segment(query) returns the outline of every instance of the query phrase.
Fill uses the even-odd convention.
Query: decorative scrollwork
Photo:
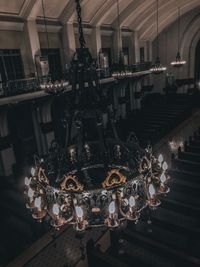
[[[126,182],[126,176],[121,173],[120,170],[116,169],[112,169],[112,170],[108,172],[108,174],[106,178],[102,184],[103,188],[113,187],[111,186],[113,186],[122,184]]]
[[[63,190],[75,192],[79,192],[83,191],[83,185],[79,183],[76,179],[76,176],[74,175],[67,175],[69,176],[65,176],[64,180],[61,184],[61,189]]]

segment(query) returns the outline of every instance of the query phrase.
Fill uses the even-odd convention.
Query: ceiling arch
[[[154,40],[156,32],[155,22],[156,16],[155,0],[119,0],[120,10],[120,26],[125,27],[138,32],[139,39],[149,40]],[[84,22],[94,26],[108,25],[109,26],[115,28],[117,24],[117,11],[116,6],[117,0],[81,0],[82,10],[82,18]],[[28,19],[41,18],[42,14],[41,0],[0,0],[0,16],[9,17],[18,17],[24,19]],[[177,19],[177,7],[181,5],[181,13],[183,15],[198,6],[200,6],[200,0],[159,0],[159,29],[161,31],[167,27]],[[63,24],[68,23],[72,23],[77,20],[75,10],[75,0],[44,0],[46,17],[50,20],[55,20],[59,21]]]

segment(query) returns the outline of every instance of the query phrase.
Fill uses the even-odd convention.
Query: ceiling
[[[156,0],[119,0],[120,18],[120,25],[129,29],[138,31],[139,37],[142,39],[151,39],[155,37],[156,31],[155,23],[156,17]],[[92,26],[107,25],[113,27],[117,24],[117,6],[116,4],[117,0],[81,0],[83,22]],[[41,0],[0,0],[0,20],[2,17],[10,19],[12,18],[31,19],[40,18],[43,16]],[[159,27],[160,31],[177,19],[177,7],[181,5],[181,13],[182,15],[199,7],[200,9],[200,0],[159,0]],[[45,14],[48,20],[56,21],[60,21],[61,23],[74,22],[76,19],[75,7],[74,0],[44,0]]]

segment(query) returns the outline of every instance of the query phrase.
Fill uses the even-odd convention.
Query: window
[[[144,62],[145,58],[144,47],[140,47],[140,62]]]
[[[0,71],[2,79],[3,84],[4,83],[11,80],[23,79],[24,77],[24,70],[21,55],[21,53],[19,49],[0,49]]]

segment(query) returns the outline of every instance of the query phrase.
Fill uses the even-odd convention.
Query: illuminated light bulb
[[[114,214],[115,212],[115,203],[113,200],[109,205],[109,212],[110,214]]]
[[[24,184],[27,186],[29,186],[31,181],[32,180],[27,177],[25,177]]]
[[[58,204],[54,204],[52,210],[53,214],[57,216],[59,215],[60,210],[59,209],[59,205]]]
[[[160,181],[163,183],[165,183],[167,179],[164,173],[162,173],[160,177]]]
[[[168,168],[168,166],[166,162],[164,161],[162,165],[162,168],[165,172]]]
[[[152,183],[151,185],[150,183],[149,188],[149,193],[152,199],[152,197],[153,197],[155,193],[155,189]]]
[[[34,176],[35,176],[35,172],[36,172],[34,167],[32,167],[31,170],[31,175]]]
[[[34,191],[30,188],[29,188],[28,192],[28,196],[31,200],[32,199],[34,195]]]
[[[129,205],[132,209],[135,205],[136,203],[135,200],[135,199],[132,195],[129,199]]]
[[[40,209],[41,207],[41,197],[36,197],[38,198],[35,198],[34,204],[36,208]]]
[[[161,163],[163,162],[163,157],[161,153],[158,158],[158,162]]]
[[[83,216],[83,210],[80,206],[76,206],[75,208],[76,214],[78,218],[82,218]]]

